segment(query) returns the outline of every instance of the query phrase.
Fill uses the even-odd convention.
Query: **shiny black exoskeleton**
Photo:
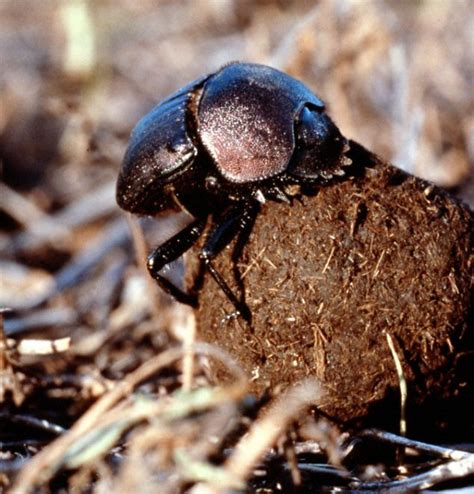
[[[193,222],[154,251],[148,258],[148,270],[164,290],[182,302],[197,305],[197,294],[184,292],[165,277],[162,271],[165,266],[179,257],[197,241],[211,217],[211,227],[200,256],[201,261],[242,316],[250,321],[250,312],[244,301],[236,297],[222,276],[213,266],[212,259],[238,235],[248,235],[261,205],[267,199],[282,201],[300,193],[302,186],[323,183],[337,175],[344,175],[344,167],[351,162],[346,156],[347,142],[326,113],[323,102],[302,83],[275,69],[257,64],[233,63],[184,87],[163,101],[141,119],[133,130],[117,183],[117,202],[123,209],[137,214],[152,215],[167,209],[184,209],[196,218]]]

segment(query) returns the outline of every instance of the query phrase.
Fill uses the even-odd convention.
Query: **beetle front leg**
[[[258,204],[248,204],[231,209],[218,223],[210,233],[203,248],[200,253],[200,258],[206,268],[235,308],[238,314],[242,316],[247,322],[251,323],[251,311],[243,300],[239,300],[222,276],[216,269],[212,263],[212,261],[233,239],[238,234],[248,234],[253,225],[259,209]]]
[[[196,307],[197,305],[197,296],[191,293],[187,293],[166,278],[161,271],[170,263],[177,259],[192,247],[192,246],[200,237],[206,225],[207,218],[195,220],[186,227],[157,248],[149,255],[147,262],[147,267],[150,274],[156,281],[163,290],[172,296],[178,301]]]

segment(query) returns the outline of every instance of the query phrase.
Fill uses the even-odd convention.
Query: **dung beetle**
[[[252,314],[243,299],[236,296],[212,262],[213,258],[235,239],[247,237],[264,200],[286,201],[303,192],[306,186],[319,185],[338,175],[344,175],[344,169],[350,162],[345,153],[348,149],[347,141],[326,113],[324,103],[303,84],[281,71],[262,65],[246,63],[231,63],[190,83],[160,103],[140,120],[132,132],[117,182],[117,202],[121,208],[138,215],[152,215],[168,209],[186,210],[195,218],[190,224],[150,254],[147,264],[149,272],[162,288],[180,302],[197,306],[197,295],[193,289],[189,294],[166,278],[164,268],[193,246],[201,235],[210,219],[209,233],[200,254],[201,266],[210,273],[241,316],[249,322]]]

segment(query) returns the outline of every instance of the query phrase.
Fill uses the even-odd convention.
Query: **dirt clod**
[[[340,422],[353,423],[363,420],[372,425],[399,426],[399,382],[385,333],[392,338],[408,384],[409,426],[422,428],[432,418],[416,421],[430,409],[435,427],[447,426],[451,400],[467,399],[472,370],[473,316],[472,290],[473,270],[473,212],[443,191],[386,163],[353,142],[350,156],[355,161],[352,176],[322,187],[312,196],[304,196],[291,205],[271,202],[264,205],[235,269],[232,260],[232,246],[219,256],[215,265],[238,290],[238,272],[246,301],[253,315],[251,328],[240,319],[225,318],[234,309],[212,279],[207,275],[200,295],[200,308],[197,314],[200,335],[233,353],[245,367],[255,393],[268,387],[284,387],[309,375],[316,375],[328,390],[323,411]],[[195,251],[189,257],[192,274],[195,269]],[[216,378],[225,378],[216,367]]]

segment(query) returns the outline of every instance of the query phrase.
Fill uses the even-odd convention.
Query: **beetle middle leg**
[[[163,276],[162,270],[170,263],[176,260],[195,244],[203,232],[208,218],[201,218],[195,220],[186,227],[157,248],[149,255],[147,262],[147,267],[150,274],[164,291],[171,295],[180,302],[196,307],[197,305],[197,296],[193,293],[187,293]]]
[[[237,311],[247,322],[251,322],[251,314],[250,310],[243,300],[239,300],[222,276],[213,265],[212,261],[238,234],[240,239],[243,235],[247,237],[253,225],[259,209],[259,204],[246,204],[233,207],[222,217],[216,220],[216,226],[211,231],[208,236],[205,244],[200,253],[200,258],[206,268]]]

